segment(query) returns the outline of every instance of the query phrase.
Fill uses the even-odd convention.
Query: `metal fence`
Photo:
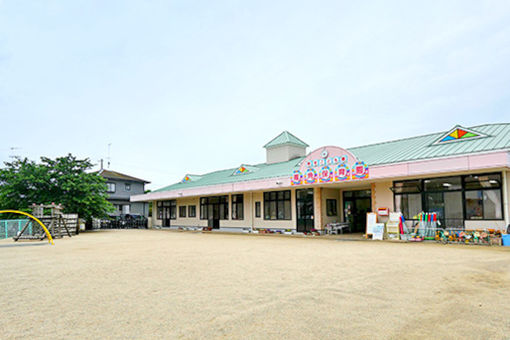
[[[103,229],[144,229],[148,228],[148,219],[121,219],[119,220],[100,220],[100,228]]]
[[[16,236],[23,228],[29,221],[28,229],[24,232],[24,235],[32,235],[33,230],[32,221],[28,219],[16,219],[14,220],[0,220],[0,239],[4,239]]]

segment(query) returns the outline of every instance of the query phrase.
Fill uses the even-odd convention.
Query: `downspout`
[[[249,232],[253,233],[254,229],[254,206],[255,202],[253,200],[253,192],[254,191],[250,192],[251,196],[250,198],[251,212],[251,231]]]

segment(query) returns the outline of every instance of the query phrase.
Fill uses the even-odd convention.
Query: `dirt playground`
[[[0,241],[0,339],[7,339],[259,339],[439,339],[510,339],[510,248],[499,247],[429,244],[400,244],[372,241],[342,241],[322,238],[251,235],[237,235],[151,230],[120,230],[83,233],[76,237],[56,240],[54,247],[42,242],[13,243],[12,239]]]

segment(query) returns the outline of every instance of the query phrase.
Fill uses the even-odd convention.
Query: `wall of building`
[[[268,164],[287,161],[294,158],[306,156],[306,148],[290,145],[283,145],[281,146],[274,147],[266,150],[266,160]]]
[[[146,216],[148,216],[148,206],[149,206],[147,202],[130,202],[130,197],[133,195],[139,195],[144,193],[144,183],[125,180],[114,179],[110,179],[106,178],[107,183],[115,183],[115,192],[111,193],[108,193],[108,201],[115,205],[123,205],[121,206],[130,205],[130,214],[136,214]],[[126,190],[126,184],[130,184],[130,190]],[[117,214],[123,213],[121,211],[117,210],[116,213]]]
[[[392,212],[395,210],[394,205],[394,200],[393,193],[390,188],[394,185],[392,181],[387,181],[385,182],[379,182],[373,183],[372,188],[372,211],[377,213],[377,209],[382,208],[389,208],[389,211]],[[388,221],[388,217],[382,216],[378,216],[378,222],[382,223],[386,223]]]
[[[476,220],[466,220],[465,223],[465,228],[468,229],[483,229],[488,228],[495,229],[499,229],[501,230],[506,229],[506,224],[504,220],[493,220],[495,221],[487,220],[478,221]]]
[[[144,183],[123,180],[113,179],[105,179],[109,183],[115,183],[116,187],[116,191],[113,193],[108,193],[110,199],[125,200],[129,201],[131,195],[139,195],[144,193]],[[125,183],[130,184],[131,187],[129,191],[126,190]]]
[[[322,208],[321,215],[322,229],[329,223],[340,222],[342,221],[341,206],[342,208],[341,201],[341,190],[338,189],[322,188],[321,202]],[[337,216],[327,216],[327,208],[326,201],[329,199],[335,199],[337,203]]]
[[[291,198],[292,220],[264,220],[264,212],[263,191],[249,192],[244,193],[244,220],[232,220],[231,212],[232,210],[231,197],[229,194],[229,219],[220,221],[221,228],[248,228],[252,227],[258,229],[264,228],[285,229],[296,229],[296,199],[295,190],[297,189],[291,188]],[[315,229],[322,229],[328,223],[344,221],[343,200],[343,191],[350,190],[349,188],[341,189],[337,188],[315,187],[314,192],[315,199],[314,204],[314,211],[316,218]],[[200,206],[199,197],[184,198],[177,199],[177,218],[171,221],[172,226],[186,226],[203,227],[207,226],[207,220],[200,220]],[[505,229],[510,217],[510,171],[503,174],[506,179],[504,184],[506,188],[502,190],[503,200],[504,220],[487,221],[465,220],[465,226],[467,229],[490,228]],[[393,193],[390,188],[394,185],[392,181],[385,181],[381,182],[375,182],[371,184],[372,194],[372,210],[376,212],[378,208],[389,208],[391,212],[395,210]],[[195,205],[197,214],[195,218],[179,218],[179,205]],[[327,216],[326,209],[326,199],[336,199],[338,216]],[[156,202],[153,202],[154,211],[152,224],[155,226],[161,226],[161,220],[157,220],[157,213]],[[261,208],[261,217],[255,218],[255,202],[260,202]],[[379,217],[379,222],[387,222],[387,217]]]
[[[229,195],[229,215],[227,220],[220,220],[220,228],[252,228],[261,229],[265,228],[288,229],[295,229],[296,224],[295,199],[295,190],[291,189],[291,198],[292,220],[264,220],[264,215],[263,192],[244,193],[244,218],[241,220],[232,220],[232,208],[231,195]],[[200,219],[200,197],[185,198],[176,199],[177,206],[176,219],[171,221],[171,225],[177,227],[206,227],[209,221]],[[196,205],[196,218],[183,218],[179,217],[179,206]],[[157,202],[153,202],[153,226],[162,226],[162,221],[157,218]],[[261,215],[259,218],[255,217],[255,203],[260,201],[261,207]]]

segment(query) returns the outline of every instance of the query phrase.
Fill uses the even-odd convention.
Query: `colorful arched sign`
[[[310,153],[301,163],[299,170],[292,171],[291,180],[291,185],[297,185],[323,183],[341,182],[351,180],[361,180],[369,178],[369,168],[363,161],[359,161],[353,154],[346,150],[335,146],[326,146],[318,149]]]

